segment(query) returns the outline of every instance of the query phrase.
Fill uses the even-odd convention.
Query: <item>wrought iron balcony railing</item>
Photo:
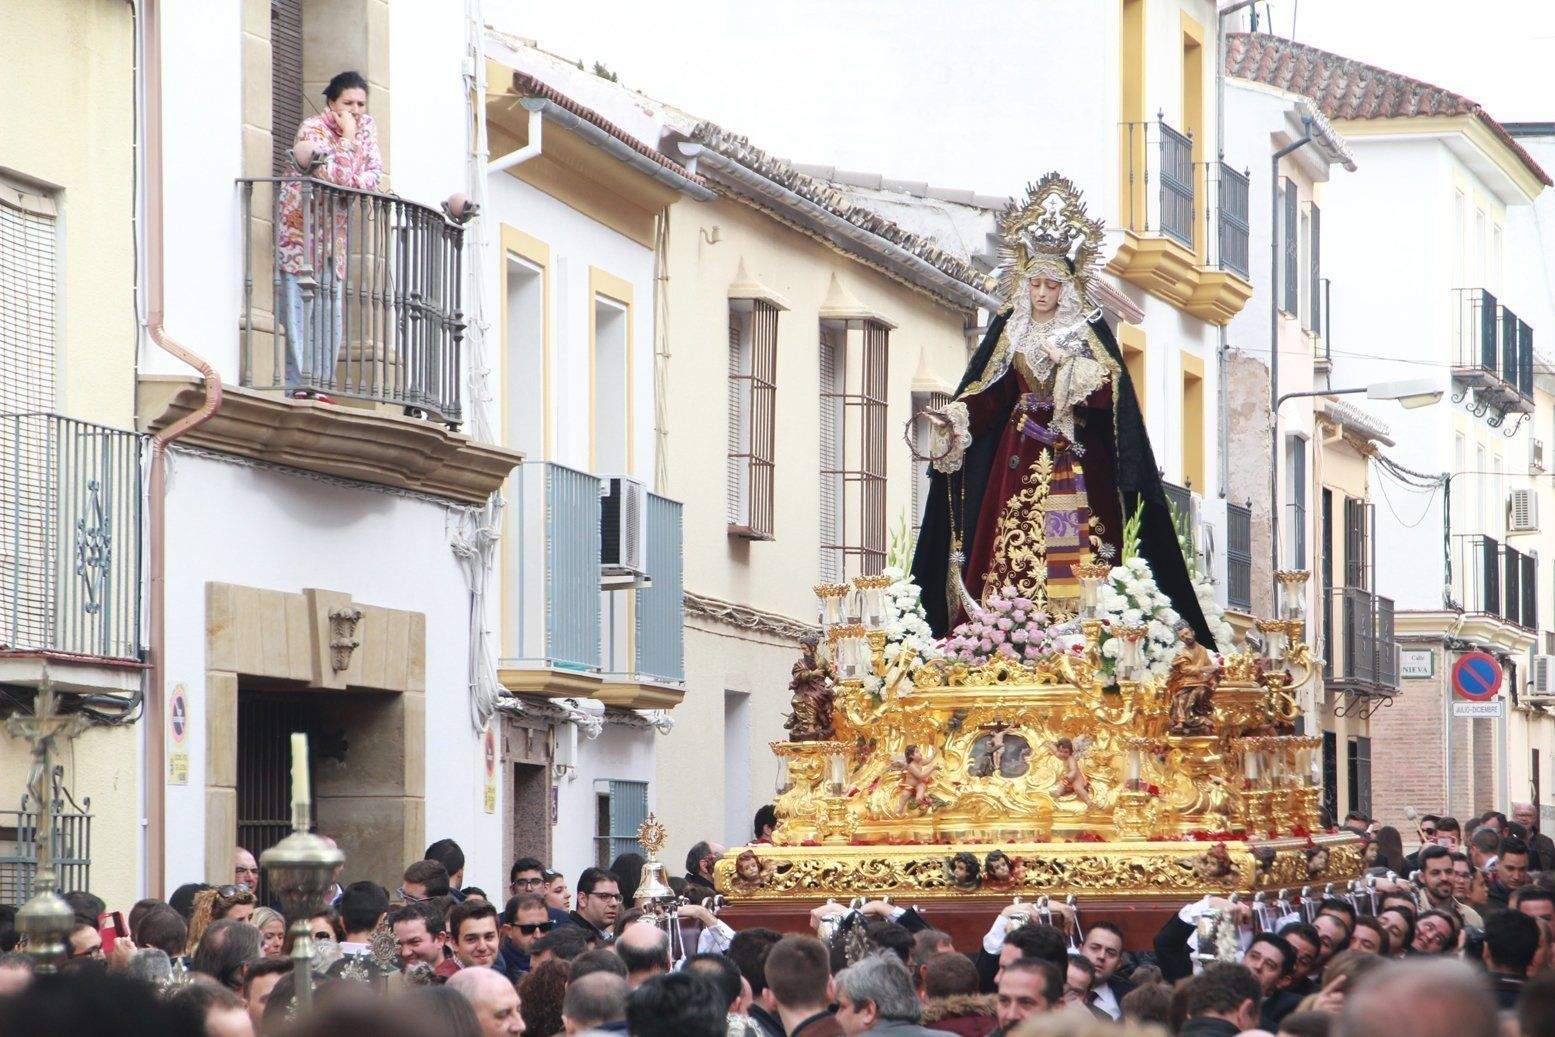
[[[57,890],[84,890],[89,888],[91,853],[91,798],[86,796],[79,804],[62,783],[63,767],[54,767],[50,783],[55,817],[51,850]],[[19,905],[31,897],[38,864],[38,839],[42,806],[29,794],[23,795],[17,810],[0,810],[0,902]]]
[[[244,254],[241,384],[257,389],[311,392],[390,404],[453,426],[461,423],[461,350],[464,322],[461,304],[463,229],[437,210],[398,197],[339,187],[311,177],[241,179]]]
[[[1357,587],[1334,587],[1326,607],[1327,635],[1325,642],[1328,683],[1337,689],[1367,694],[1391,694],[1397,690],[1399,649],[1395,633],[1393,600]]]
[[[142,435],[50,413],[0,415],[0,651],[42,652],[137,662],[144,657],[141,625]]]
[[[1249,239],[1250,235],[1249,210],[1249,178],[1247,172],[1239,172],[1224,162],[1202,163],[1206,203],[1203,207],[1206,236],[1205,240],[1210,250],[1206,258],[1208,265],[1233,272],[1245,279],[1250,277]]]
[[[1122,222],[1127,229],[1142,233],[1159,233],[1172,238],[1190,249],[1194,248],[1196,197],[1191,136],[1179,132],[1158,117],[1155,121],[1123,123],[1121,145],[1128,178]]]
[[[1491,615],[1499,617],[1503,616],[1501,545],[1495,538],[1478,534],[1454,535],[1454,552],[1453,595],[1456,605],[1466,612]]]
[[[1453,377],[1485,394],[1491,404],[1502,409],[1529,410],[1533,396],[1533,329],[1485,288],[1454,289],[1456,316],[1453,367]]]

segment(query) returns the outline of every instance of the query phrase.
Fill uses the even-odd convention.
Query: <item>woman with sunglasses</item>
[[[187,953],[192,955],[208,927],[214,922],[225,919],[247,923],[257,906],[255,895],[244,885],[224,885],[213,889],[205,889],[195,895],[193,913],[189,926]]]
[[[499,917],[499,926],[502,942],[500,961],[505,963],[507,977],[516,983],[530,968],[530,956],[534,946],[541,936],[551,931],[555,926],[544,898],[537,894],[521,894],[509,899]]]

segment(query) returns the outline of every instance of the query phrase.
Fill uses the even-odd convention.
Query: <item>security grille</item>
[[[637,838],[638,829],[647,817],[647,782],[609,780],[596,783],[596,847],[595,862],[598,867],[608,868],[618,855],[629,852],[643,853]]]
[[[53,863],[57,890],[89,890],[91,854],[91,800],[86,796],[78,803],[62,782],[63,768],[55,766],[50,782],[54,811]],[[20,905],[32,895],[38,860],[38,839],[41,817],[38,800],[29,793],[24,795],[17,810],[0,811],[0,903]]]
[[[55,402],[57,291],[56,268],[57,241],[56,210],[53,197],[22,189],[0,179],[0,413],[35,413],[53,411]]]
[[[745,312],[731,306],[729,332],[728,524],[732,533],[754,539],[770,539],[773,533],[775,420],[775,363],[778,311],[774,305],[756,299]]]
[[[265,691],[239,693],[237,740],[237,845],[251,851],[256,858],[291,832],[291,733],[309,731],[306,703],[298,698]],[[259,899],[262,904],[270,901],[266,880],[262,877]]]

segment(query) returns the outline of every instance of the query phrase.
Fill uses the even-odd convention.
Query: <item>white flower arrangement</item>
[[[936,658],[940,655],[931,632],[921,600],[920,590],[910,575],[899,566],[891,565],[882,569],[881,575],[892,580],[884,593],[886,642],[883,654],[888,666],[905,650],[914,653],[921,661]]]
[[[1225,618],[1225,611],[1216,600],[1213,583],[1206,575],[1195,572],[1192,578],[1192,585],[1211,634],[1220,653],[1224,654],[1232,651],[1236,637],[1235,632]]]
[[[1107,579],[1098,589],[1097,603],[1104,623],[1101,650],[1104,672],[1112,675],[1124,643],[1110,632],[1119,627],[1145,627],[1146,633],[1141,645],[1148,672],[1157,676],[1166,674],[1177,651],[1178,642],[1175,630],[1180,618],[1167,597],[1159,588],[1145,559],[1136,554],[1112,569]]]

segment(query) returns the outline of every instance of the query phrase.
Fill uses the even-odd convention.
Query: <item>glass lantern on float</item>
[[[1279,620],[1259,620],[1257,625],[1265,640],[1264,656],[1271,669],[1282,669],[1285,663],[1288,647],[1288,635],[1285,623]]]
[[[852,623],[833,627],[829,634],[833,644],[837,678],[844,681],[861,680],[872,672],[872,658],[865,629],[861,624]]]
[[[777,773],[775,781],[775,794],[781,796],[791,788],[792,784],[788,757],[783,754],[777,754]]]
[[[1080,617],[1084,620],[1094,620],[1100,618],[1099,599],[1099,589],[1111,573],[1110,567],[1103,563],[1083,563],[1075,566],[1073,571],[1080,584]]]
[[[848,587],[843,584],[821,584],[813,588],[818,600],[818,620],[824,633],[828,633],[833,627],[846,623],[846,601],[848,594]]]
[[[886,622],[886,609],[885,592],[891,581],[885,576],[858,576],[853,581],[853,599],[855,603],[856,621],[869,632],[883,628]]]
[[[1304,570],[1281,570],[1273,573],[1279,589],[1279,618],[1286,621],[1300,621],[1305,619],[1306,595],[1306,587],[1311,572]]]
[[[1121,640],[1121,647],[1117,661],[1117,674],[1120,679],[1133,682],[1141,681],[1146,673],[1146,665],[1143,648],[1143,641],[1148,629],[1142,626],[1118,626],[1112,632]]]

